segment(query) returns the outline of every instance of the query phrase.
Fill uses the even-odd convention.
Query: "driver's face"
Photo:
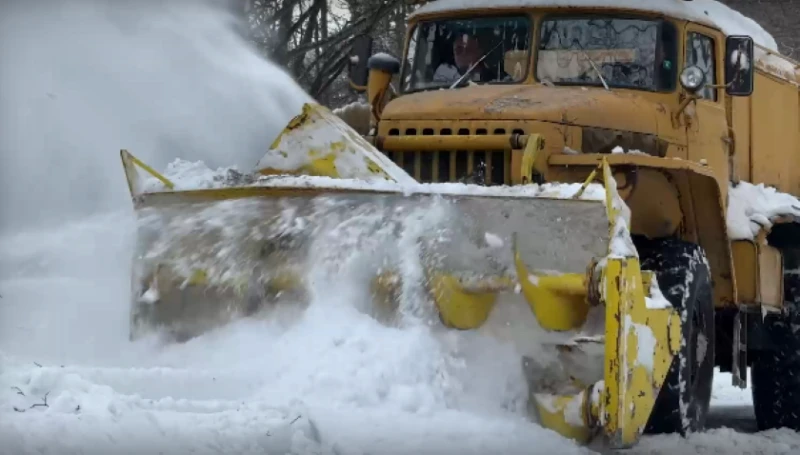
[[[476,38],[467,34],[463,34],[454,40],[453,47],[455,62],[458,68],[463,71],[467,69],[471,65],[480,59],[481,53],[480,46]]]

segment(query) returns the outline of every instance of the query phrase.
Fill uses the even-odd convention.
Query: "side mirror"
[[[680,76],[680,83],[684,89],[693,94],[697,93],[700,90],[706,85],[706,75],[698,66],[687,66],[682,72]]]
[[[367,63],[369,74],[367,96],[369,103],[372,107],[372,117],[373,125],[380,119],[380,115],[387,100],[386,96],[390,88],[392,77],[400,71],[400,61],[393,56],[385,53],[379,53],[370,57]]]
[[[752,38],[748,36],[729,36],[726,40],[725,69],[725,83],[726,93],[731,96],[749,96],[753,93],[754,85],[754,43]]]
[[[368,60],[372,51],[373,39],[368,35],[359,35],[354,38],[348,64],[348,76],[350,81],[351,87],[357,91],[362,92],[366,90],[369,75]]]
[[[367,66],[368,65],[369,70],[378,70],[389,74],[393,76],[399,72],[401,64],[399,60],[390,54],[382,53],[378,53],[369,58]]]

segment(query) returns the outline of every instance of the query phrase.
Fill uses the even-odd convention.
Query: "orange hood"
[[[663,106],[629,92],[579,87],[551,87],[540,85],[489,86],[485,85],[448,90],[434,90],[408,94],[391,101],[386,107],[382,115],[383,120],[532,120],[621,130],[653,134],[658,133],[658,124],[670,120]]]

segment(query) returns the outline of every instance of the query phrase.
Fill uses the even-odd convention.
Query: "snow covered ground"
[[[582,449],[524,420],[524,393],[518,355],[469,335],[434,334],[428,327],[388,328],[356,311],[348,302],[332,297],[315,303],[303,314],[289,310],[281,321],[246,320],[182,345],[161,345],[156,339],[130,343],[127,338],[127,291],[126,272],[129,245],[128,214],[112,214],[53,229],[4,237],[0,243],[0,287],[3,297],[0,312],[0,434],[1,453],[266,453],[526,453],[535,452],[584,453]]]
[[[384,327],[337,298],[317,302],[303,315],[288,310],[282,320],[245,320],[182,345],[164,345],[153,339],[132,343],[127,340],[126,271],[130,238],[128,213],[108,213],[60,227],[4,236],[0,241],[0,437],[0,454],[208,453],[445,454],[454,453],[591,453],[524,419],[524,390],[517,356],[505,347],[469,334],[441,335],[424,326],[400,329]],[[684,439],[676,436],[648,437],[630,453],[663,454],[681,453],[780,454],[800,450],[800,436],[786,430],[754,434],[749,392],[731,388],[729,375],[718,374],[709,432]]]
[[[440,333],[426,326],[387,328],[355,310],[344,293],[315,301],[306,313],[287,307],[280,320],[244,320],[181,345],[162,344],[158,339],[128,341],[128,300],[132,218],[118,152],[124,146],[159,169],[178,156],[188,160],[203,160],[210,166],[250,166],[306,98],[286,76],[248,51],[217,14],[195,2],[141,2],[111,9],[87,0],[76,0],[67,8],[55,9],[38,2],[0,4],[0,41],[16,43],[0,49],[5,71],[0,72],[0,115],[5,129],[0,137],[0,382],[0,454],[115,454],[119,453],[334,454],[574,454],[591,453],[525,419],[525,392],[516,352],[473,333]],[[725,427],[685,439],[673,437],[648,438],[631,453],[789,453],[800,449],[800,438],[789,432],[752,433],[748,392],[734,391],[723,376],[716,390],[712,425]]]

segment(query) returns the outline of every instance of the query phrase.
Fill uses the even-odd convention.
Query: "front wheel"
[[[751,366],[751,389],[757,425],[760,431],[781,428],[787,428],[800,432],[800,271],[800,250],[783,250],[784,262],[784,292],[785,310],[783,314],[766,316],[763,325],[763,333],[772,349],[758,353]]]
[[[650,239],[634,236],[634,241],[639,253],[642,269],[654,272],[663,295],[680,313],[683,337],[680,350],[673,360],[663,386],[657,398],[645,431],[650,434],[677,433],[685,436],[689,432],[701,431],[704,427],[711,399],[714,369],[714,308],[710,269],[703,249],[697,245],[676,239]]]

